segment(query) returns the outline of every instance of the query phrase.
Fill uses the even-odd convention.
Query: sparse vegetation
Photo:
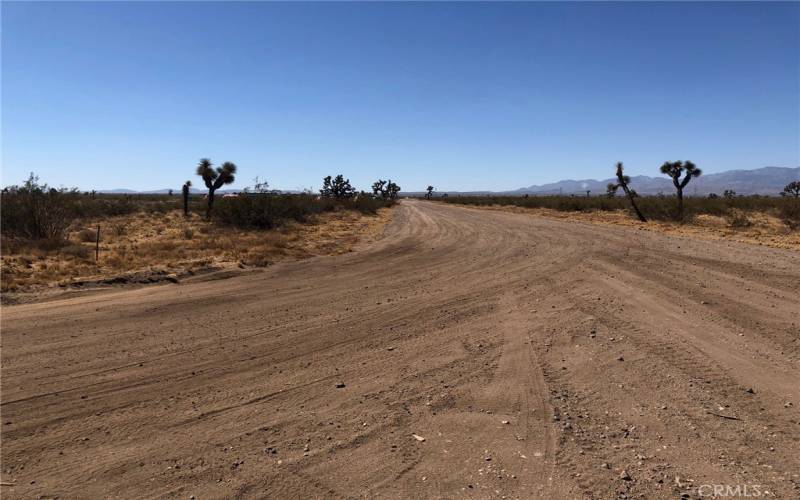
[[[2,199],[2,292],[24,290],[33,285],[121,273],[149,273],[148,269],[194,269],[227,263],[242,263],[246,265],[265,265],[286,255],[300,257],[318,252],[327,253],[354,240],[354,228],[368,226],[371,222],[358,222],[363,215],[376,215],[381,208],[391,206],[394,201],[356,193],[345,179],[333,182],[340,197],[323,197],[310,194],[282,194],[270,191],[266,182],[256,181],[256,186],[236,196],[219,198],[208,218],[200,218],[196,214],[208,209],[207,201],[189,193],[189,181],[183,186],[183,199],[166,195],[110,195],[62,189],[51,189],[32,175],[25,184],[4,189]],[[342,242],[323,235],[320,250],[313,250],[319,242],[296,239],[298,234],[316,234],[332,223],[336,227],[334,234],[347,235]],[[101,227],[100,261],[95,263],[94,254],[98,223]]]
[[[629,201],[620,197],[590,197],[571,195],[554,195],[530,196],[452,196],[440,199],[444,202],[479,206],[506,205],[530,208],[541,208],[567,212],[626,211],[630,209]],[[701,197],[685,197],[684,202],[684,210],[689,216],[706,215],[724,217],[736,208],[747,213],[761,212],[777,216],[793,204],[795,198],[787,198],[753,195],[751,196],[739,196],[730,199]],[[646,219],[661,220],[674,220],[675,197],[663,196],[636,196],[637,205]]]
[[[390,206],[386,201],[367,196],[325,197],[318,197],[306,194],[291,195],[252,194],[228,198],[222,198],[214,215],[215,219],[223,223],[243,228],[251,228],[272,229],[290,221],[305,222],[313,215],[340,210],[354,210],[364,214],[375,214],[379,208]]]

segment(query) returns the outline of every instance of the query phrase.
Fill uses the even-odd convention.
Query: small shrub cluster
[[[388,206],[393,202],[363,195],[341,198],[318,196],[307,194],[244,194],[239,196],[220,199],[213,213],[213,217],[221,223],[242,228],[254,228],[269,229],[277,227],[289,221],[306,222],[311,216],[325,212],[343,209],[355,210],[362,213],[375,214],[379,208]]]
[[[726,216],[727,221],[730,228],[735,229],[742,229],[750,227],[754,224],[753,223],[745,211],[738,209],[732,209]]]
[[[51,188],[45,184],[39,184],[38,179],[32,173],[30,177],[22,186],[14,186],[4,189],[0,202],[0,223],[3,233],[32,240],[63,240],[72,221],[76,216],[70,207],[77,193]]]
[[[791,230],[800,230],[800,198],[787,199],[787,198],[780,208],[779,213],[781,219]]]

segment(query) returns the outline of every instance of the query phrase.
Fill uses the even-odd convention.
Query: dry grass
[[[568,212],[542,208],[528,208],[504,205],[492,205],[490,206],[472,206],[477,209],[498,210],[530,214],[551,218],[600,224],[632,226],[645,230],[712,240],[728,240],[800,251],[800,231],[792,231],[777,217],[771,214],[757,211],[749,211],[732,218],[705,214],[696,215],[689,224],[681,224],[670,222],[650,221],[645,224],[636,221],[624,210],[610,211]],[[746,217],[746,224],[741,218]]]
[[[179,210],[161,214],[137,213],[94,220],[85,220],[70,229],[68,243],[63,246],[46,242],[32,243],[3,238],[1,292],[27,292],[48,286],[67,285],[72,282],[106,278],[140,271],[162,271],[179,274],[210,268],[265,266],[278,261],[349,252],[357,243],[374,240],[391,217],[391,209],[380,209],[377,215],[371,216],[352,211],[340,211],[321,214],[309,224],[290,224],[278,230],[244,230],[224,227],[195,215],[185,218]],[[100,258],[95,264],[95,229],[99,223],[101,227]]]

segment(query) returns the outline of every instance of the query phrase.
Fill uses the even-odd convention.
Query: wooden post
[[[96,239],[96,263],[98,262],[99,258],[99,252],[100,232],[100,225],[97,226]]]

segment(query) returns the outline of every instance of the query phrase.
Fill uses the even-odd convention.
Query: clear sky
[[[23,3],[2,2],[2,184],[19,183],[32,170],[50,184],[102,189],[117,188],[148,189],[175,188],[191,177],[199,157],[238,163],[240,174],[235,187],[244,187],[258,175],[280,190],[319,186],[324,175],[342,173],[364,190],[376,179],[390,177],[407,190],[423,190],[429,183],[442,190],[510,189],[562,179],[611,177],[615,160],[623,160],[630,174],[658,175],[658,166],[666,160],[691,159],[708,173],[732,169],[800,165],[800,3],[297,3],[159,2]]]

